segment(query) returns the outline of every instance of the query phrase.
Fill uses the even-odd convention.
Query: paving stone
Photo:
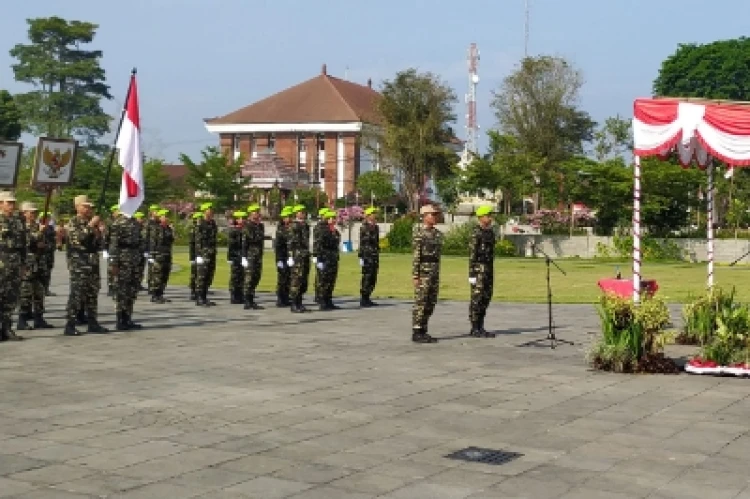
[[[299,482],[270,477],[259,477],[252,480],[223,489],[231,493],[239,493],[244,495],[249,498],[268,499],[286,498],[292,495],[308,489],[313,488],[313,484]]]

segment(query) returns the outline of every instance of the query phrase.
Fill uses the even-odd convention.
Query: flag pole
[[[105,171],[105,175],[99,200],[97,205],[98,211],[101,214],[104,207],[106,193],[116,150],[116,146],[126,112],[132,87],[133,78],[137,73],[137,69],[133,68],[131,72],[131,76],[122,109],[113,144],[111,150],[107,166]]]

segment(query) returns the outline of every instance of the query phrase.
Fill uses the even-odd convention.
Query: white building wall
[[[343,136],[339,135],[337,139],[336,168],[337,173],[336,176],[337,181],[336,190],[336,197],[341,199],[345,194],[344,190],[345,168],[345,149]]]

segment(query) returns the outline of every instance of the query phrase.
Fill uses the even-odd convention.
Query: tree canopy
[[[196,191],[196,195],[206,200],[211,200],[217,209],[224,209],[235,206],[237,202],[246,200],[249,195],[248,189],[251,179],[240,174],[244,163],[244,158],[240,157],[233,160],[228,157],[217,147],[206,147],[201,153],[201,158],[198,163],[185,154],[180,155],[181,160],[188,170],[186,183]]]
[[[7,90],[0,90],[0,140],[15,141],[19,139],[22,133],[21,115],[12,95]]]

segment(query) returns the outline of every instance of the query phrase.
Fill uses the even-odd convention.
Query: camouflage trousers
[[[492,298],[493,290],[493,282],[494,274],[492,266],[484,264],[478,264],[473,270],[472,274],[476,276],[476,283],[471,286],[471,292],[469,308],[469,318],[472,323],[480,321],[484,316]]]
[[[228,261],[230,262],[229,277],[229,290],[231,297],[239,298],[243,294],[244,284],[246,272],[241,265],[241,259],[234,259]]]
[[[377,281],[379,269],[379,259],[376,257],[364,257],[363,260],[362,273],[360,291],[361,296],[369,298],[372,294],[375,288]]]
[[[170,276],[172,265],[172,255],[160,255],[155,257],[152,266],[152,278],[149,286],[149,290],[152,296],[163,296],[165,290]]]
[[[69,297],[66,309],[66,317],[69,322],[74,321],[79,310],[84,308],[87,318],[91,321],[96,321],[98,316],[98,295],[101,284],[100,279],[99,266],[93,262],[94,257],[98,260],[98,253],[81,253],[71,257],[69,261],[70,281],[70,286]]]
[[[117,285],[115,291],[116,311],[132,315],[134,304],[137,298],[141,283],[139,279],[140,275],[140,266],[141,256],[138,249],[122,249],[117,264],[116,275],[117,273]]]
[[[28,314],[35,313],[42,314],[44,310],[45,289],[43,280],[45,273],[44,269],[30,269],[23,278],[21,282],[19,308],[19,312],[23,314]]]
[[[207,291],[210,287],[213,281],[216,267],[216,258],[215,254],[210,256],[203,256],[204,263],[200,265],[196,264],[197,269],[196,282],[196,291]]]
[[[197,265],[193,263],[193,264],[190,265],[190,276],[189,287],[191,291],[191,292],[195,292],[196,288],[197,276]]]
[[[141,285],[146,274],[147,259],[141,255],[138,261],[138,287],[140,291]],[[119,273],[118,276],[119,278]]]
[[[261,279],[263,263],[263,254],[258,255],[252,255],[248,256],[248,267],[244,269],[243,294],[245,300],[252,300],[255,295],[256,289]]]
[[[304,295],[308,290],[308,286],[310,267],[310,256],[295,259],[295,264],[290,270],[290,297],[294,300],[301,300]]]
[[[12,323],[12,317],[19,300],[21,284],[21,253],[5,253],[0,255],[0,313],[2,316],[2,322],[8,326]]]
[[[114,272],[113,271],[113,267],[112,265],[108,260],[107,265],[107,277],[108,291],[114,292],[116,284],[116,277]]]
[[[51,282],[52,272],[54,268],[55,260],[55,253],[47,253],[45,256],[45,263],[41,278],[45,291],[49,290]]]
[[[282,261],[280,267],[277,262],[277,278],[276,293],[279,300],[285,300],[289,299],[291,274],[289,267],[286,265],[286,261]]]
[[[335,286],[337,280],[339,263],[337,258],[329,261],[323,261],[324,269],[317,269],[316,275],[318,278],[318,282],[319,290],[318,288],[319,297],[325,300],[329,300],[332,298]]]
[[[434,311],[435,306],[437,302],[439,289],[439,263],[423,263],[420,268],[419,277],[419,283],[415,287],[415,297],[413,307],[412,329],[426,330],[430,318]]]

